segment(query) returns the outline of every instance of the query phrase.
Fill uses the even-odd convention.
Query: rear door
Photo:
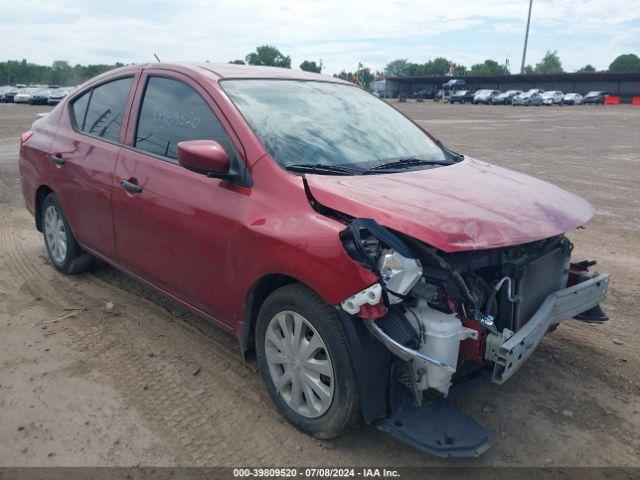
[[[238,212],[249,193],[247,189],[185,169],[177,162],[177,143],[186,140],[212,139],[218,141],[232,157],[238,158],[241,148],[237,139],[229,137],[231,130],[218,108],[203,88],[190,78],[182,74],[165,70],[144,72],[134,103],[127,148],[120,152],[115,174],[113,205],[117,260],[122,266],[216,319],[226,319],[221,308],[234,275],[230,268],[232,243]]]
[[[51,148],[52,155],[51,160],[55,166],[52,173],[52,183],[75,235],[82,245],[109,258],[114,256],[114,236],[111,206],[112,182],[120,145],[124,139],[124,125],[130,101],[134,92],[135,74],[111,79],[82,93],[70,101],[68,114],[63,120]]]

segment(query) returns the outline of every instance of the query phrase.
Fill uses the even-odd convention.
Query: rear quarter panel
[[[19,167],[22,191],[26,206],[31,213],[35,215],[35,202],[37,189],[44,184],[50,187],[50,173],[53,165],[50,159],[50,149],[58,129],[61,109],[57,107],[46,116],[35,121],[29,130],[35,133],[20,147],[19,162]]]

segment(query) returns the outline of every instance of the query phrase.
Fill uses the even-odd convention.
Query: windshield
[[[419,128],[397,111],[384,102],[356,87],[342,84],[310,81],[262,80],[228,80],[221,83],[223,87],[267,150],[281,166],[322,164],[326,165],[355,166],[367,168],[395,159],[411,158],[445,162],[447,157],[444,152]]]
[[[487,94],[491,92],[490,90],[480,90],[476,92],[476,95],[483,95]]]
[[[591,91],[589,92],[588,92],[586,96],[588,97],[592,96],[596,96],[599,95],[600,92],[596,91]]]

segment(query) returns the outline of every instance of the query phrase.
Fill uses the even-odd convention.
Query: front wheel
[[[260,309],[256,327],[256,350],[259,368],[273,401],[290,423],[303,432],[318,438],[326,439],[340,436],[354,429],[361,421],[360,402],[355,373],[351,360],[345,336],[333,309],[311,290],[301,284],[291,284],[277,290],[269,296]]]
[[[71,274],[79,273],[87,269],[91,263],[92,257],[81,250],[74,237],[62,208],[59,203],[55,194],[51,193],[44,200],[42,206],[42,226],[45,244],[49,257],[55,268],[64,273]]]

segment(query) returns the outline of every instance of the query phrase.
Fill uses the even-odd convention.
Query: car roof
[[[311,80],[338,83],[349,84],[349,82],[330,76],[300,70],[284,68],[223,63],[197,62],[161,62],[132,65],[123,67],[109,71],[99,77],[105,78],[115,74],[120,74],[143,69],[155,68],[171,70],[173,69],[182,70],[189,70],[199,74],[209,74],[215,76],[218,80],[225,79],[270,79]]]
[[[316,73],[293,69],[263,66],[243,65],[224,63],[207,63],[177,63],[180,65],[195,69],[203,69],[208,71],[223,79],[234,78],[253,78],[276,79],[311,80],[324,81],[329,81],[339,83],[349,83],[342,80],[329,76]]]

